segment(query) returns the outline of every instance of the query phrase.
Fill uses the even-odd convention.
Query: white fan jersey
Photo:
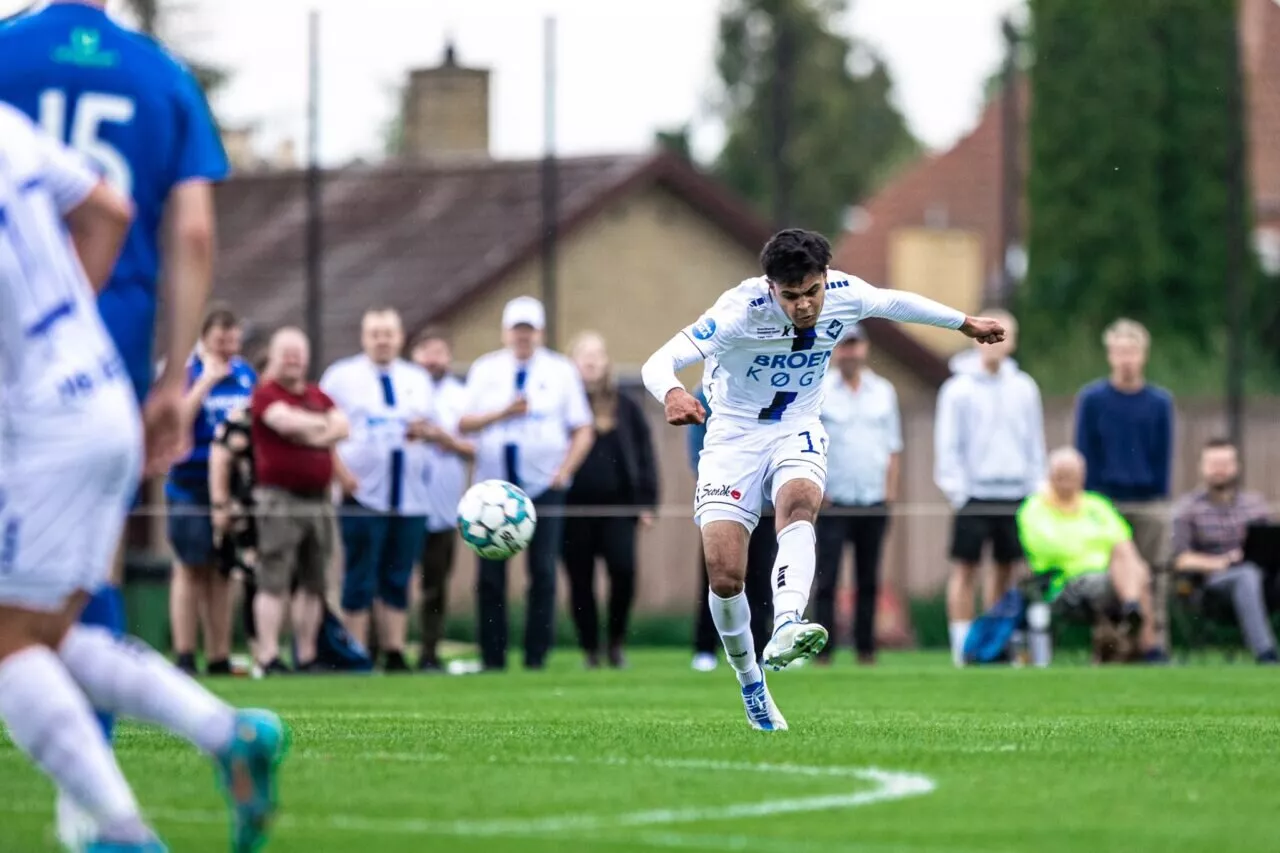
[[[813,329],[796,329],[776,301],[765,277],[750,278],[722,295],[708,312],[680,333],[646,363],[643,374],[647,388],[662,402],[668,391],[681,386],[674,372],[700,360],[705,360],[704,385],[713,414],[763,422],[815,421],[821,412],[823,379],[834,348],[850,326],[872,316],[958,329],[964,322],[963,313],[916,294],[877,288],[856,277],[832,270],[828,274],[824,306]]]

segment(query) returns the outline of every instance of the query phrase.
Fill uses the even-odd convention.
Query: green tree
[[[1032,104],[1029,128],[1029,271],[1018,298],[1022,318],[1024,359],[1035,366],[1072,361],[1067,355],[1086,340],[1094,350],[1098,334],[1115,316],[1128,315],[1146,323],[1165,349],[1182,350],[1190,359],[1217,345],[1225,311],[1224,284],[1227,259],[1232,146],[1242,144],[1243,126],[1226,104],[1237,73],[1233,48],[1236,4],[1231,0],[1145,0],[1139,3],[1117,3],[1112,0],[1031,0],[1034,62],[1031,71]]]
[[[838,31],[837,23],[846,10],[846,0],[730,0],[720,16],[717,61],[720,95],[719,111],[727,131],[727,140],[713,167],[718,175],[777,222],[835,232],[845,207],[869,194],[890,169],[918,153],[919,146],[892,100],[892,81],[885,63],[865,46]]]

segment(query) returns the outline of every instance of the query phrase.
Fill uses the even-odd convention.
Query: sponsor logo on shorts
[[[708,316],[701,319],[692,326],[692,334],[696,339],[705,341],[711,338],[715,333],[717,327],[714,319]]]
[[[740,500],[742,496],[740,491],[727,485],[720,486],[704,486],[699,490],[698,497],[699,500],[704,500],[715,497],[726,497],[736,501]]]

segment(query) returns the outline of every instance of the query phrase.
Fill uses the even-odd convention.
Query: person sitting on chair
[[[1049,600],[1059,599],[1070,610],[1086,608],[1096,613],[1118,613],[1138,636],[1146,660],[1164,660],[1164,651],[1156,644],[1149,568],[1137,552],[1130,527],[1108,499],[1084,490],[1085,464],[1083,456],[1072,447],[1060,447],[1049,455],[1049,480],[1045,487],[1022,503],[1017,515],[1018,531],[1029,566],[1035,574],[1057,572],[1049,587]]]
[[[1246,560],[1243,552],[1245,536],[1249,525],[1269,521],[1270,513],[1266,499],[1260,493],[1240,489],[1239,451],[1230,440],[1215,438],[1206,443],[1201,452],[1200,465],[1202,486],[1180,499],[1174,507],[1172,549],[1174,570],[1181,575],[1199,575],[1208,594],[1230,599],[1246,644],[1260,664],[1278,664],[1275,638],[1267,608],[1262,570],[1255,563]]]

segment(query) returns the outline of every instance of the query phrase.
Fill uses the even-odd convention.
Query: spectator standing
[[[1243,548],[1248,525],[1267,522],[1270,517],[1269,506],[1259,493],[1241,490],[1238,453],[1231,441],[1216,439],[1205,444],[1200,457],[1201,486],[1177,502],[1173,515],[1172,556],[1174,569],[1182,573],[1202,575],[1207,593],[1230,599],[1246,644],[1259,663],[1273,664],[1277,662],[1276,642],[1267,608],[1262,571],[1259,566],[1244,559]]]
[[[372,607],[384,671],[404,673],[410,669],[404,656],[409,582],[425,536],[429,456],[421,442],[439,440],[441,431],[428,421],[432,413],[432,385],[426,370],[399,357],[405,341],[400,315],[393,309],[371,309],[362,317],[362,353],[334,363],[321,378],[320,387],[346,415],[351,424],[351,435],[337,446],[340,467],[353,478],[344,487],[341,527],[345,564],[341,601],[346,629],[360,643],[369,644],[369,614]]]
[[[568,359],[541,346],[546,314],[541,301],[524,295],[505,304],[502,319],[504,348],[476,359],[467,377],[467,404],[459,426],[461,433],[477,437],[475,480],[502,479],[521,487],[532,499],[540,522],[527,550],[529,581],[526,613],[524,666],[528,669],[544,668],[554,632],[556,562],[562,548],[565,492],[593,442],[592,417],[578,372]],[[496,670],[505,669],[507,644],[506,596],[507,580],[505,561],[480,560],[478,587],[479,635],[483,666]]]
[[[1008,334],[1003,342],[962,352],[951,360],[953,376],[945,382],[938,396],[935,429],[935,482],[955,510],[950,551],[953,567],[947,588],[947,608],[953,659],[958,666],[963,663],[963,646],[974,616],[974,581],[985,547],[989,541],[995,566],[984,587],[984,606],[990,608],[1009,588],[1015,568],[1023,556],[1014,515],[1022,501],[1040,487],[1045,475],[1045,444],[1041,395],[1035,381],[1018,367],[1010,356],[1016,346],[1017,323],[1009,313],[996,310],[984,314],[1003,323]]]
[[[822,419],[830,440],[826,505],[817,522],[817,575],[814,608],[816,622],[828,626],[835,626],[835,601],[844,546],[848,542],[853,549],[856,596],[853,639],[859,663],[875,663],[875,618],[882,547],[888,524],[888,505],[897,498],[902,437],[898,399],[893,385],[867,367],[868,343],[861,325],[851,326],[833,354],[837,371],[827,373]],[[818,661],[828,661],[837,643],[833,641],[821,652]]]
[[[309,342],[299,329],[288,327],[275,332],[270,344],[267,372],[251,399],[252,443],[257,484],[254,493],[258,533],[257,593],[254,597],[257,665],[267,674],[289,671],[279,659],[279,641],[286,602],[294,588],[291,619],[297,655],[295,665],[300,672],[316,668],[316,641],[323,617],[327,568],[333,552],[335,520],[329,487],[334,477],[334,446],[347,437],[350,428],[344,415],[318,386],[306,380],[310,357]]]
[[[240,582],[242,595],[241,604],[242,621],[251,652],[256,651],[256,625],[253,614],[253,598],[256,593],[257,549],[257,527],[254,515],[253,489],[256,481],[252,445],[252,419],[248,406],[232,411],[220,426],[210,449],[209,468],[209,483],[214,547],[219,570]]]
[[[1174,416],[1173,401],[1169,391],[1146,382],[1144,373],[1150,346],[1150,335],[1140,323],[1120,318],[1105,331],[1103,338],[1111,375],[1088,384],[1077,395],[1075,418],[1075,445],[1084,458],[1087,472],[1086,489],[1109,498],[1125,514],[1139,552],[1153,570],[1156,634],[1161,643],[1167,642],[1168,550],[1167,502],[1170,495]]]
[[[421,557],[421,653],[417,668],[424,672],[442,671],[437,647],[443,637],[448,579],[453,565],[458,537],[456,524],[457,506],[467,485],[468,466],[475,458],[475,446],[457,435],[456,427],[466,404],[466,386],[452,374],[452,347],[442,331],[429,329],[417,336],[412,349],[412,360],[429,373],[433,389],[433,420],[447,431],[450,441],[429,445],[426,534]]]
[[[595,439],[568,492],[566,502],[571,511],[565,521],[563,559],[569,583],[572,614],[588,669],[599,667],[599,619],[594,584],[597,557],[602,558],[609,578],[607,664],[618,669],[625,665],[624,645],[636,584],[636,528],[651,529],[658,492],[657,473],[649,427],[639,404],[619,390],[602,336],[588,331],[576,339],[569,350],[585,388],[593,419]],[[591,507],[605,507],[603,512],[592,512]]]
[[[773,592],[771,586],[771,574],[777,551],[776,529],[772,521],[763,521],[773,516],[773,507],[766,495],[762,512],[762,520],[749,537],[745,589],[751,611],[751,629],[758,657],[763,656],[763,650],[773,632]],[[698,598],[698,609],[695,623],[693,669],[702,672],[714,671],[718,665],[718,657],[722,644],[710,610],[708,597],[702,593]],[[691,468],[696,478],[697,468],[711,414],[711,406],[701,383],[693,392],[708,414],[704,423],[687,427],[688,447]],[[705,556],[699,540],[699,557],[702,575],[702,590],[710,585]]]
[[[174,651],[179,669],[196,674],[195,652],[198,622],[203,623],[206,666],[208,675],[231,675],[230,658],[232,620],[229,576],[221,571],[214,546],[214,535],[210,515],[210,455],[215,435],[231,411],[247,406],[258,378],[251,366],[240,358],[241,327],[234,313],[225,308],[215,308],[205,316],[196,350],[186,365],[188,389],[183,400],[184,417],[192,426],[192,449],[186,458],[172,467],[164,489],[168,508],[168,535],[175,557],[170,590],[170,610]]]

